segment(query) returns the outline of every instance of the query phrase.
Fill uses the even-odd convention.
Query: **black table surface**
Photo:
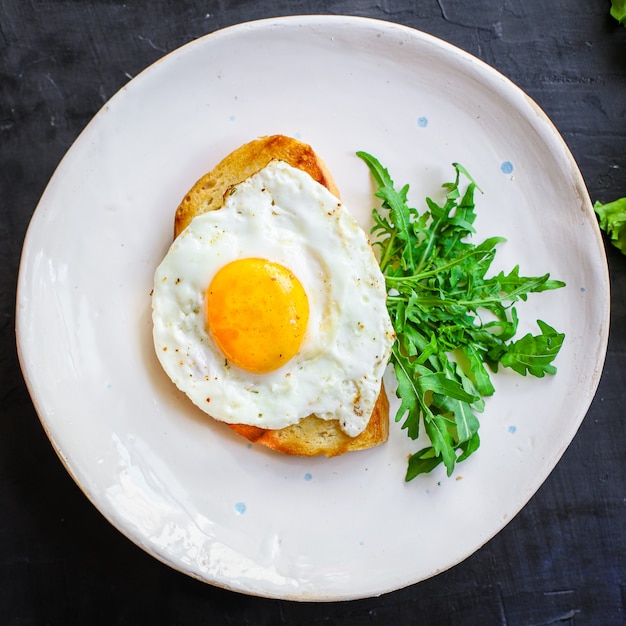
[[[367,16],[401,23],[440,37],[489,63],[527,92],[552,119],[577,160],[592,199],[605,202],[626,195],[626,29],[609,16],[609,0],[420,0],[410,1],[202,0],[0,0],[0,303],[0,395],[0,624],[171,624],[319,625],[324,624],[614,625],[626,623],[626,492],[624,486],[626,450],[626,259],[604,238],[611,279],[611,330],[607,357],[598,392],[578,433],[551,475],[527,505],[499,534],[465,561],[433,578],[377,598],[331,603],[300,603],[250,597],[209,586],[170,569],[139,549],[102,517],[64,470],[44,433],[25,386],[18,363],[14,334],[16,281],[23,238],[39,198],[59,161],[92,116],[131,78],[164,54],[202,35],[239,22],[280,15],[322,13]]]

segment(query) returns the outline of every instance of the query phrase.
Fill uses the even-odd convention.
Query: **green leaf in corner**
[[[604,204],[597,202],[594,205],[594,209],[599,218],[600,228],[610,236],[612,244],[619,249],[622,253],[626,254],[626,197]],[[626,13],[626,0],[624,0],[624,4]]]
[[[626,27],[626,0],[612,0],[612,5],[610,11],[611,16],[619,22]]]

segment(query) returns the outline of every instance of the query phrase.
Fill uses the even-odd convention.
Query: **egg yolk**
[[[228,361],[245,370],[256,373],[266,373],[281,367],[298,352],[305,332],[309,314],[309,308],[307,296],[300,282],[292,271],[281,265],[261,258],[244,258],[227,264],[216,273],[206,292],[206,316],[208,327],[215,341]]]

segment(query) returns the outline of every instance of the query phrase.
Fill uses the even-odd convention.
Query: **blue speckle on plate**
[[[230,114],[229,119],[231,122],[235,120],[235,116],[233,115],[231,115]]]
[[[237,502],[234,506],[234,508],[235,512],[239,515],[243,515],[246,511],[246,504],[243,502]]]
[[[428,118],[424,116],[422,116],[417,119],[417,123],[418,127],[422,128],[426,128],[428,125]]]
[[[586,290],[586,288],[585,287],[581,287],[580,290],[583,294]]]
[[[312,474],[310,473],[305,473],[304,478],[305,481],[311,481],[312,479]]]
[[[514,434],[515,433],[517,429],[515,425],[510,425],[508,428],[508,432],[512,434]]]
[[[512,163],[509,161],[503,161],[500,167],[502,173],[506,174],[510,174],[512,173],[514,168]]]

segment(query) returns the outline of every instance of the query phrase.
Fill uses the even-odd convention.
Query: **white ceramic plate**
[[[432,37],[406,27],[362,18],[318,16],[274,19],[240,25],[206,36],[165,57],[133,80],[95,116],[58,167],[34,215],[23,250],[17,302],[17,334],[22,370],[43,426],[68,471],[103,515],[131,540],[168,565],[207,582],[244,593],[299,600],[334,600],[373,596],[420,581],[460,562],[502,529],[538,489],[571,441],[595,393],[606,349],[609,305],[607,270],[600,235],[581,176],[567,148],[545,115],[513,84],[477,59]],[[313,145],[333,173],[347,205],[369,230],[373,188],[366,167],[353,153],[368,150],[386,164],[397,183],[410,182],[413,204],[440,193],[440,184],[452,178],[452,161],[463,162],[485,191],[478,199],[478,238],[498,234],[509,238],[499,253],[498,264],[508,269],[518,262],[524,274],[549,273],[567,282],[567,289],[533,296],[520,307],[521,333],[534,329],[538,317],[566,332],[567,340],[557,360],[558,375],[538,380],[506,373],[496,376],[497,391],[481,417],[482,448],[448,480],[442,471],[404,483],[407,455],[417,448],[394,423],[388,445],[330,460],[289,458],[249,445],[197,411],[170,383],[156,361],[151,341],[150,296],[153,273],[171,241],[174,208],[193,182],[233,148],[261,134],[295,135]]]

